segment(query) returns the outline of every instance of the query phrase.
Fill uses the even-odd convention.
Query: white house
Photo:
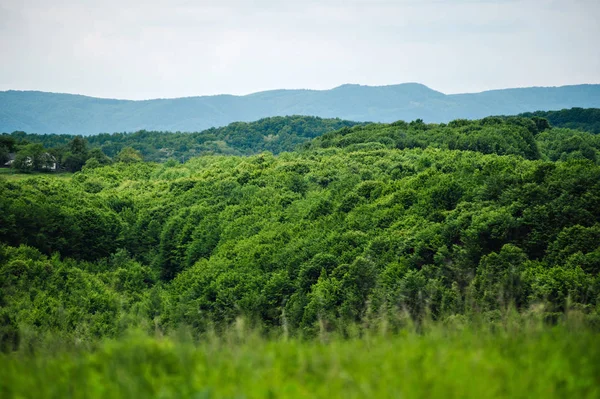
[[[14,162],[16,155],[15,153],[9,153],[9,160],[0,166],[3,167],[11,167]]]

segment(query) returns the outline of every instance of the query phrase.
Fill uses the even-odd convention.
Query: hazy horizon
[[[600,3],[594,0],[560,2],[549,0],[452,0],[443,2],[435,0],[354,0],[288,1],[258,0],[251,2],[236,0],[209,1],[165,0],[93,1],[62,0],[50,3],[42,0],[0,0],[0,50],[7,61],[0,68],[0,90],[30,90],[132,100],[229,94],[244,95],[268,90],[289,89],[327,90],[345,84],[380,86],[416,81],[444,94],[473,93],[503,88],[542,87],[600,83],[600,55],[594,42],[600,37]]]
[[[578,83],[566,85],[554,86],[530,86],[510,87],[496,88],[480,91],[461,92],[451,93],[446,93],[424,84],[417,82],[404,82],[402,83],[397,83],[378,85],[368,85],[356,83],[345,83],[334,87],[321,89],[303,88],[287,88],[271,89],[255,92],[236,94],[227,93],[207,94],[203,94],[175,97],[156,97],[152,98],[136,99],[112,97],[95,96],[84,93],[62,92],[56,92],[31,89],[12,89],[0,90],[0,92],[37,92],[53,94],[60,94],[71,95],[103,99],[130,101],[170,100],[175,99],[199,97],[207,97],[226,96],[243,97],[261,93],[279,91],[328,91],[336,89],[343,86],[357,86],[374,88],[415,84],[416,85],[422,85],[434,91],[447,95],[477,94],[485,92],[506,90],[536,88],[552,88],[573,86],[600,85],[600,83]]]

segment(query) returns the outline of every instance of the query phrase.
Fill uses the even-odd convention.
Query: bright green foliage
[[[81,337],[99,337],[116,333],[120,304],[117,296],[103,280],[103,276],[83,269],[84,265],[69,261],[60,261],[58,257],[48,258],[42,255],[35,249],[23,246],[19,248],[0,248],[0,257],[3,261],[1,270],[0,287],[3,297],[3,311],[8,313],[13,323],[17,323],[23,331],[31,330],[60,335],[68,332]]]
[[[592,134],[546,127],[543,121],[520,118],[489,118],[479,121],[454,121],[447,125],[429,125],[419,122],[347,127],[316,139],[297,152],[248,156],[206,155],[181,164],[173,159],[162,164],[142,162],[136,149],[124,148],[113,164],[97,149],[88,150],[83,140],[72,140],[68,154],[86,154],[86,165],[68,180],[46,175],[0,181],[0,350],[9,353],[0,357],[0,388],[11,396],[188,397],[192,396],[303,397],[596,397],[598,393],[598,328],[600,324],[600,170]],[[144,337],[113,341],[135,328],[157,336],[189,334],[200,340],[197,344]],[[239,326],[243,319],[264,337],[284,337],[280,340],[241,341],[256,334]],[[224,335],[223,340],[210,339],[211,334]],[[567,325],[552,329],[547,324]]]
[[[11,271],[29,257],[54,266],[46,270],[60,288],[77,277],[83,286],[97,287],[100,319],[89,320],[77,303],[87,304],[94,290],[82,289],[68,298],[55,295],[61,289],[32,284],[23,273],[12,274],[1,294],[12,323],[41,332],[49,328],[77,335],[117,335],[125,325],[140,323],[168,332],[185,325],[199,332],[228,325],[240,316],[269,329],[284,327],[292,334],[311,336],[323,329],[348,334],[348,327],[382,314],[388,315],[391,329],[401,329],[404,322],[395,316],[404,310],[418,323],[425,318],[443,320],[456,315],[495,314],[513,306],[520,312],[542,304],[550,321],[571,306],[582,310],[585,319],[595,324],[600,304],[600,232],[600,167],[592,158],[569,156],[556,159],[538,150],[538,144],[566,140],[569,130],[547,129],[540,133],[541,122],[522,118],[487,118],[480,121],[454,121],[447,125],[427,125],[421,121],[345,128],[316,139],[302,151],[275,155],[197,157],[183,164],[173,161],[162,164],[126,161],[138,158],[134,149],[123,150],[116,163],[108,165],[101,152],[85,150],[85,141],[72,140],[70,153],[86,152],[92,161],[70,180],[36,177],[14,181],[0,181],[0,241],[6,245],[0,268]],[[57,323],[54,316],[33,318],[22,309],[64,309],[71,321]],[[22,306],[22,298],[47,298],[54,304],[32,302]]]
[[[140,153],[140,152],[131,147],[124,147],[115,157],[115,161],[127,163],[140,162],[144,159]]]
[[[119,251],[127,250],[136,264],[151,268],[146,281],[163,280],[162,295],[169,306],[152,315],[161,328],[174,328],[183,323],[203,331],[209,323],[231,323],[239,314],[272,326],[287,325],[290,329],[313,335],[324,324],[329,329],[344,331],[346,324],[363,320],[369,313],[405,309],[418,320],[429,311],[435,320],[454,314],[497,310],[513,305],[522,311],[537,303],[548,303],[549,309],[564,310],[570,301],[583,307],[592,318],[600,292],[596,232],[600,217],[600,168],[589,161],[549,162],[434,148],[406,150],[320,149],[300,154],[262,155],[248,158],[204,157],[173,166],[138,163],[86,169],[68,182],[46,179],[24,180],[17,183],[2,183],[2,241],[13,246],[29,244],[48,254],[58,251],[63,256],[99,264]],[[97,266],[77,266],[89,271]]]
[[[389,125],[374,124],[346,129],[324,135],[312,143],[312,147],[370,148],[382,147],[399,149],[436,147],[440,148],[476,151],[486,154],[494,153],[500,155],[520,155],[528,159],[540,159],[540,154],[533,136],[538,133],[537,127],[532,120],[523,118],[514,118],[506,120],[500,118],[490,117],[479,121],[456,120],[447,124],[425,124],[421,121],[415,121],[408,124],[400,121]]]

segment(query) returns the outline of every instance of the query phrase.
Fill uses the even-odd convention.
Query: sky
[[[218,0],[0,0],[0,90],[35,90],[82,94],[99,97],[127,99],[167,98],[228,93],[240,95],[271,89],[329,89],[343,84],[382,85],[417,82],[448,94],[512,87],[549,86],[600,82],[600,0]]]

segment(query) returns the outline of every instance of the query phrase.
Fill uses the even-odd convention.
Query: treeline
[[[356,126],[325,134],[304,145],[305,149],[328,148],[332,147],[354,149],[393,149],[436,148],[452,150],[475,151],[485,154],[516,155],[532,160],[539,159],[550,160],[587,159],[597,163],[600,149],[600,136],[585,132],[551,127],[546,119],[536,117],[532,118],[516,117],[505,118],[499,117],[489,117],[481,120],[456,120],[446,124],[425,124],[420,119],[409,123],[401,121],[390,124],[375,124]]]
[[[9,166],[21,173],[36,172],[60,171],[75,172],[79,171],[85,166],[92,168],[110,164],[114,161],[127,163],[142,161],[143,159],[140,153],[131,147],[124,147],[111,159],[98,148],[89,148],[86,140],[81,137],[77,136],[64,145],[50,148],[45,148],[41,143],[31,143],[26,139],[17,140],[12,136],[5,135],[0,137],[0,165],[4,165],[7,161],[12,161]]]
[[[267,328],[284,328],[294,334],[311,335],[322,329],[343,332],[349,327],[384,317],[392,330],[405,323],[405,312],[414,320],[480,316],[494,321],[510,306],[523,313],[537,305],[548,322],[556,321],[568,309],[577,308],[591,326],[600,324],[600,167],[595,159],[579,147],[559,147],[576,134],[590,141],[593,135],[546,127],[529,119],[486,118],[480,121],[456,121],[446,125],[427,125],[420,122],[354,127],[323,135],[299,152],[250,156],[203,156],[184,163],[123,163],[85,168],[68,180],[39,177],[0,182],[0,293],[6,345],[12,345],[22,331],[47,331],[84,337],[114,335],[134,324],[169,332],[184,325],[196,332],[231,323],[240,315]]]
[[[359,123],[335,119],[324,119],[316,117],[297,116],[265,118],[252,123],[238,122],[219,128],[213,128],[200,132],[187,133],[177,132],[140,131],[133,133],[100,134],[84,137],[90,147],[99,149],[110,158],[115,157],[123,148],[130,147],[139,152],[145,160],[156,162],[164,162],[171,158],[182,162],[193,157],[207,154],[250,155],[266,151],[276,154],[286,151],[292,151],[299,145],[324,133],[346,127],[357,125]],[[14,132],[9,136],[20,142],[38,143],[47,148],[61,148],[69,145],[75,138],[81,136],[47,134],[41,135],[22,132]]]
[[[17,152],[18,156],[13,166],[20,171],[47,170],[49,165],[54,165],[60,170],[79,171],[90,158],[92,167],[121,161],[145,160],[163,162],[170,160],[181,162],[195,155],[220,154],[252,155],[267,150],[275,154],[297,148],[304,142],[304,148],[362,146],[366,145],[400,149],[433,147],[447,149],[470,150],[488,154],[509,155],[519,155],[528,159],[565,160],[569,158],[598,160],[597,152],[600,148],[600,136],[588,132],[557,128],[552,128],[547,119],[535,116],[530,118],[520,117],[489,117],[478,121],[456,120],[446,124],[426,124],[419,120],[408,123],[401,121],[390,124],[355,124],[351,122],[307,117],[284,117],[270,118],[251,123],[236,123],[223,128],[197,133],[140,132],[129,134],[100,135],[87,137],[59,135],[33,135],[20,132],[0,136],[0,161],[6,161],[10,152]]]
[[[596,134],[600,134],[600,109],[596,108],[574,108],[570,109],[565,109],[558,111],[539,111],[520,114],[520,116],[531,118],[532,117],[544,118],[548,120],[552,126],[584,131]]]

